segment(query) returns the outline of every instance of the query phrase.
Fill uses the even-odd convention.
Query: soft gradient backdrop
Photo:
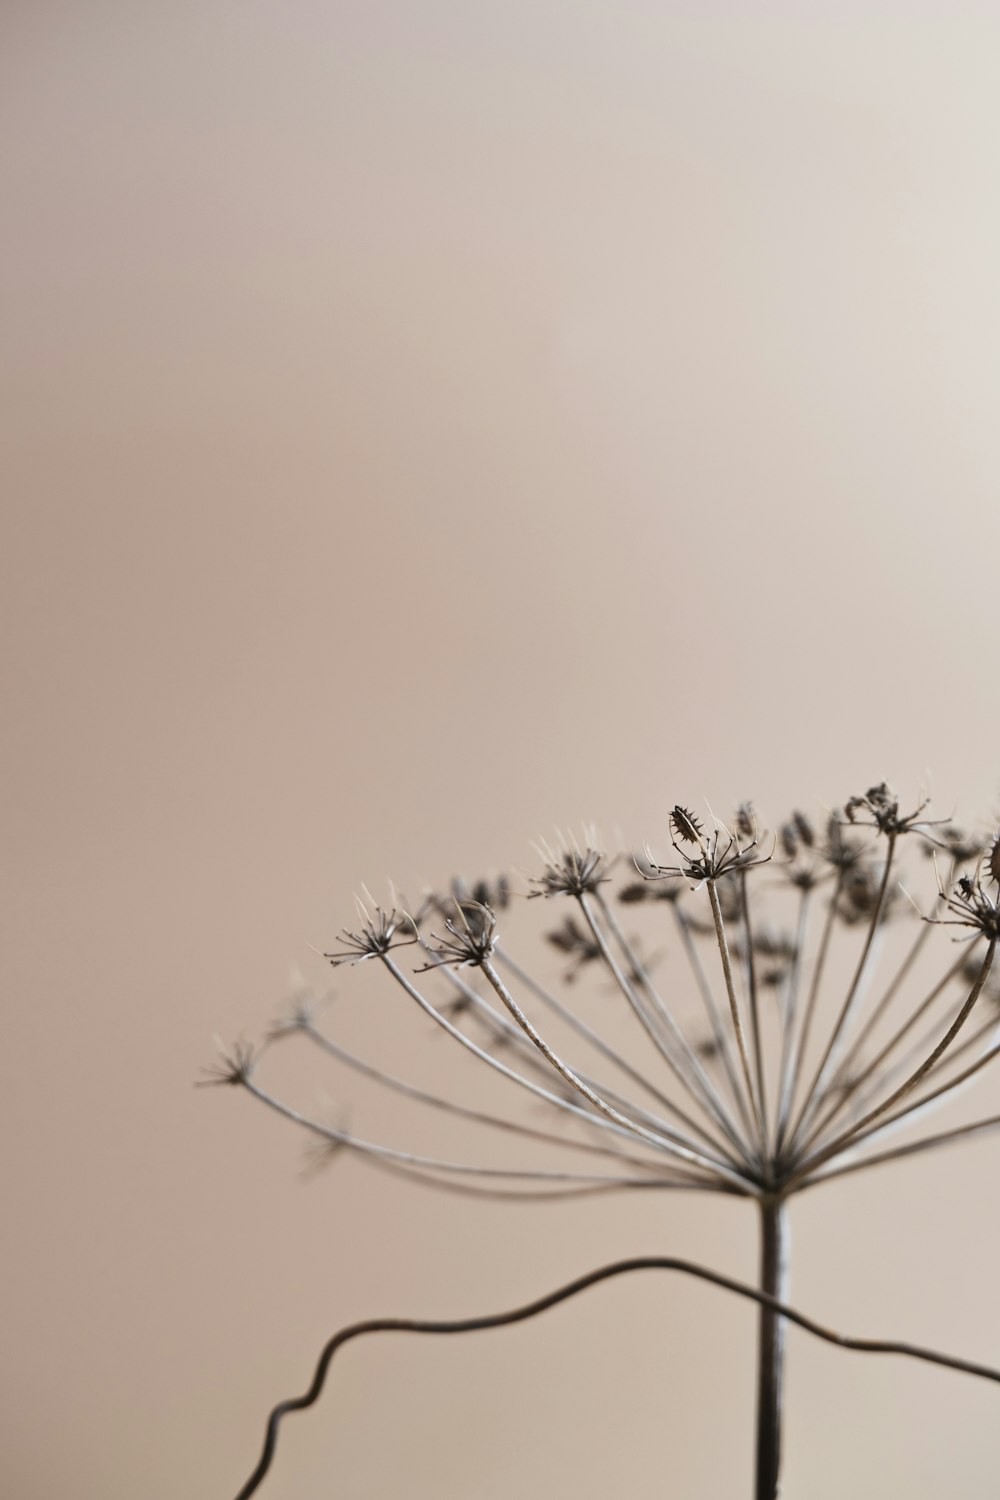
[[[911,795],[927,774],[944,812],[990,815],[998,792],[997,610],[1000,330],[1000,16],[995,5],[561,3],[557,0],[236,0],[68,4],[7,0],[0,28],[2,238],[5,1002],[2,1052],[4,1491],[18,1500],[229,1497],[253,1465],[270,1403],[303,1387],[322,1338],[344,1321],[381,1311],[455,1315],[507,1306],[612,1255],[671,1250],[752,1275],[753,1216],[707,1201],[513,1209],[438,1197],[347,1160],[303,1183],[295,1134],[230,1092],[193,1090],[215,1034],[259,1034],[287,992],[290,959],[322,979],[314,954],[352,914],[352,891],[532,862],[531,839],[592,817],[623,842],[661,834],[672,801],[756,799],[766,814],[837,800],[887,775]],[[321,1409],[289,1425],[266,1497],[743,1496],[749,1488],[753,1314],[706,1289],[647,1281],[612,1286],[532,1327],[459,1343],[375,1342],[346,1354]],[[850,1330],[910,1337],[984,1359],[999,1359],[997,1141],[810,1195],[794,1210],[796,1303]],[[788,1496],[988,1494],[995,1487],[997,1395],[957,1376],[834,1352],[790,1335]],[[347,978],[352,1033],[378,1053],[397,1010],[367,1009]],[[367,1124],[360,1088],[342,1079],[340,1103]],[[383,1100],[380,1133],[406,1137]]]

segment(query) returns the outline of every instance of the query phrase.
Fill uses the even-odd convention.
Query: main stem
[[[779,1490],[785,1323],[772,1307],[762,1305],[759,1313],[758,1336],[756,1468],[755,1500],[776,1500]],[[788,1272],[788,1236],[787,1213],[784,1199],[777,1194],[760,1200],[761,1223],[759,1290],[776,1299],[784,1301]]]

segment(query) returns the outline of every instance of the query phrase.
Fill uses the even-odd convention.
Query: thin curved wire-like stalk
[[[810,910],[810,888],[801,889],[795,937],[795,950],[789,972],[783,1006],[783,1011],[777,1111],[775,1121],[773,1154],[777,1158],[782,1144],[792,1101],[795,1054],[793,1041],[804,950],[807,939]]]
[[[917,1117],[945,1102],[949,1096],[965,1086],[980,1071],[1000,1055],[1000,1042],[997,1042],[957,1076],[941,1084],[930,1093],[910,1103],[886,1119],[881,1120],[857,1140],[853,1140],[845,1151],[853,1152],[873,1137],[880,1136],[902,1124],[912,1117]]]
[[[746,979],[754,1057],[756,1085],[764,1131],[764,1148],[766,1153],[768,1132],[767,1125],[768,1114],[766,1084],[762,1047],[756,967],[747,883],[747,872],[742,869],[739,873],[741,907],[746,950]]]
[[[924,923],[897,969],[895,974],[871,1013],[858,1030],[850,1046],[841,1060],[831,1086],[835,1090],[838,1084],[848,1079],[852,1064],[867,1040],[876,1027],[915,964],[931,932],[931,924]]]
[[[598,1090],[624,1113],[629,1112],[650,1128],[693,1150],[700,1151],[699,1140],[708,1148],[708,1156],[718,1153],[733,1166],[738,1166],[738,1159],[727,1151],[723,1143],[685,1110],[665,1095],[661,1095],[664,1109],[689,1128],[689,1136],[633,1099],[628,1099],[605,1083],[599,1084],[587,1073],[578,1068],[579,1076],[592,1087]],[[446,963],[440,961],[430,966],[441,973],[473,1008],[478,1016],[498,1037],[499,1041],[516,1049],[519,1061],[540,1077],[548,1078],[551,1071],[520,1028],[513,1024],[507,1016],[497,1012],[484,997],[468,984]],[[427,952],[433,956],[433,950],[426,948]]]
[[[620,1185],[651,1182],[651,1178],[626,1179],[617,1174],[588,1174],[549,1169],[512,1169],[463,1163],[401,1150],[361,1138],[313,1119],[262,1089],[250,1076],[241,1082],[251,1095],[292,1122],[333,1145],[344,1147],[365,1156],[375,1157],[407,1166],[463,1176],[556,1183],[585,1183],[591,1185]]]
[[[797,1149],[813,1113],[822,1108],[825,1099],[824,1086],[833,1055],[853,1008],[871,957],[873,946],[885,912],[898,835],[894,832],[887,835],[886,858],[875,906],[862,950],[849,987],[828,1039],[815,1074],[806,1094],[791,1136],[794,1148]]]
[[[896,1079],[906,1076],[927,1054],[934,1045],[940,1033],[940,1021],[934,1027],[926,1030],[891,1067],[878,1074],[867,1078],[865,1087],[860,1088],[853,1101],[854,1118],[850,1123],[856,1123],[872,1106],[880,1091],[893,1084]],[[937,1062],[925,1081],[938,1081],[939,1074],[956,1066],[962,1058],[981,1047],[984,1041],[990,1038],[997,1040],[997,1034],[1000,1029],[1000,1016],[994,1015],[991,1019],[974,1030],[972,1034],[950,1049],[945,1057]],[[956,1016],[965,1000],[952,1002],[950,1009]]]
[[[966,961],[966,954],[962,953],[949,967],[947,971],[909,1015],[906,1020],[884,1044],[875,1057],[853,1078],[844,1087],[804,1142],[801,1149],[807,1152],[835,1117],[844,1110],[849,1102],[869,1079],[879,1082],[879,1070],[890,1055],[932,1006],[960,972]],[[842,1062],[837,1077],[843,1076],[849,1061],[850,1053]],[[836,1077],[831,1083],[828,1095],[832,1095],[837,1085]],[[928,925],[921,932],[922,937],[930,930]],[[853,1055],[858,1050],[856,1046],[852,1050]]]
[[[947,1050],[964,1025],[977,1001],[989,975],[998,944],[998,938],[991,938],[981,968],[961,1010],[931,1054],[888,1098],[870,1111],[855,1125],[830,1142],[802,1164],[804,1168],[811,1170],[847,1147],[850,1142],[869,1133],[868,1128],[919,1085]],[[986,1059],[981,1059],[970,1071],[975,1072]],[[951,1085],[943,1086],[941,1092],[956,1085],[961,1080],[955,1080]],[[918,1102],[917,1107],[930,1102],[930,1097]]]
[[[646,994],[657,1018],[666,1029],[673,1042],[680,1048],[682,1060],[679,1066],[690,1070],[690,1077],[697,1085],[696,1097],[743,1159],[749,1159],[736,1125],[719,1094],[696,1054],[625,934],[610,908],[598,891],[594,899],[630,970]],[[596,926],[591,922],[591,928],[597,938]]]
[[[710,878],[707,882],[710,902],[733,1024],[746,1089],[762,1159],[766,1154],[766,1135],[758,1101],[756,1097],[745,1033],[734,983],[731,956],[715,880]]]
[[[638,1167],[655,1171],[660,1169],[660,1164],[628,1155],[613,1147],[586,1141],[578,1141],[538,1128],[457,1103],[435,1094],[383,1070],[352,1053],[331,1039],[311,1022],[305,1022],[298,1028],[316,1045],[351,1069],[404,1096],[450,1114],[524,1137],[535,1139],[566,1149],[610,1157]]]
[[[802,1026],[792,1045],[794,1059],[788,1109],[783,1128],[779,1132],[775,1153],[781,1153],[795,1130],[789,1124],[793,1110],[795,1098],[799,1091],[803,1074],[803,1067],[817,1007],[821,984],[825,970],[839,902],[845,879],[845,870],[841,867],[838,871],[828,904],[812,975],[809,992],[803,1014]]]
[[[1000,1382],[1000,1370],[905,1342],[852,1337],[830,1329],[759,1289],[690,1261],[674,1257],[650,1256],[627,1259],[604,1265],[524,1305],[502,1313],[454,1320],[399,1318],[374,1318],[346,1326],[328,1340],[321,1353],[310,1385],[304,1395],[279,1402],[269,1415],[262,1453],[253,1472],[235,1496],[235,1500],[251,1500],[272,1465],[282,1418],[291,1413],[313,1406],[322,1393],[331,1361],[339,1348],[358,1337],[384,1332],[397,1332],[445,1335],[482,1331],[526,1321],[602,1282],[641,1270],[663,1270],[690,1276],[767,1308],[813,1336],[838,1347],[868,1353],[896,1355],[911,1358],[994,1382]]]
[[[982,1119],[857,1160],[848,1162],[832,1169],[807,1178],[798,1185],[799,1192],[816,1185],[881,1164],[930,1151],[966,1138],[987,1132],[1000,1126],[1000,1114]]]
[[[637,1137],[649,1141],[668,1154],[707,1170],[720,1173],[752,1193],[755,1189],[751,1183],[734,1172],[725,1164],[677,1144],[666,1136],[631,1125],[622,1117],[622,1123],[574,1104],[522,1075],[478,1046],[427,1000],[386,953],[380,960],[408,995],[419,1005],[421,1009],[465,1048],[493,1069],[533,1094],[554,1104],[557,1108],[583,1119],[599,1128],[610,1130],[633,1143]]]
[[[676,901],[671,901],[671,908],[683,949],[707,1014],[718,1056],[726,1076],[743,1127],[749,1133],[753,1128],[745,1097],[740,1086],[732,1052],[729,1034],[723,1023],[722,1016],[693,938],[690,923]]]
[[[578,1076],[591,1088],[598,1092],[621,1112],[635,1118],[651,1131],[704,1156],[707,1161],[724,1161],[736,1169],[740,1163],[724,1146],[681,1107],[668,1100],[667,1106],[673,1115],[689,1126],[692,1134],[687,1135],[632,1099],[627,1099],[604,1083],[599,1084],[581,1069],[577,1069]],[[440,962],[433,966],[442,971],[469,1002],[479,1017],[500,1034],[504,1042],[517,1046],[519,1059],[543,1077],[550,1077],[551,1069],[520,1027],[494,1009],[485,998],[463,980],[446,963]],[[584,1117],[592,1124],[603,1123],[597,1115],[584,1110]],[[699,1138],[706,1146],[698,1145]]]
[[[608,1196],[620,1192],[639,1192],[647,1189],[700,1191],[721,1194],[730,1193],[729,1189],[713,1182],[684,1182],[667,1180],[644,1182],[632,1180],[609,1184],[575,1185],[532,1188],[507,1188],[500,1186],[489,1186],[451,1178],[436,1177],[431,1171],[368,1157],[366,1163],[392,1172],[406,1180],[415,1181],[423,1188],[448,1194],[484,1200],[528,1204],[561,1202],[566,1200]]]
[[[630,1007],[651,1040],[678,1080],[692,1098],[706,1111],[733,1146],[742,1160],[749,1162],[746,1151],[737,1131],[726,1113],[710,1104],[710,1094],[705,1091],[700,1078],[693,1069],[688,1074],[647,1012],[646,1008],[617,961],[585,895],[581,894],[577,899],[586,922],[604,960]],[[666,1025],[673,1045],[687,1046],[675,1023],[654,1010],[661,1025]]]
[[[672,1100],[656,1085],[648,1079],[580,1017],[573,1012],[517,962],[506,949],[498,944],[495,950],[496,959],[508,970],[533,994],[566,1024],[641,1087],[662,1106],[671,1110],[675,1107]]]
[[[490,960],[483,957],[480,966],[485,977],[521,1028],[559,1075],[593,1105],[596,1110],[610,1122],[631,1131],[639,1138],[658,1147],[663,1139],[611,1106],[597,1091],[592,1088],[558,1055],[538,1032],[512,995]],[[674,1145],[672,1149],[676,1155],[696,1166],[703,1167],[707,1166],[721,1178],[749,1186],[748,1180],[735,1170]]]

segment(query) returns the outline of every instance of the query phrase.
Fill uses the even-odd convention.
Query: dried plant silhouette
[[[549,1124],[461,1104],[352,1053],[332,1036],[305,993],[256,1051],[240,1043],[204,1081],[235,1085],[307,1131],[322,1153],[354,1152],[375,1164],[448,1191],[522,1201],[630,1191],[723,1193],[755,1202],[761,1242],[758,1287],[666,1255],[608,1264],[512,1312],[450,1322],[384,1318],[351,1326],[326,1344],[310,1391],[274,1408],[261,1460],[237,1499],[253,1494],[270,1466],[281,1416],[316,1401],[334,1351],[351,1338],[380,1331],[459,1333],[523,1321],[601,1281],[644,1268],[692,1275],[759,1304],[755,1500],[774,1500],[779,1486],[785,1324],[791,1323],[844,1348],[908,1355],[996,1381],[999,1371],[899,1341],[857,1339],[833,1332],[787,1305],[788,1203],[794,1195],[841,1177],[960,1141],[1000,1126],[997,1113],[911,1136],[931,1108],[948,1104],[1000,1054],[1000,1008],[991,975],[1000,934],[1000,838],[977,839],[926,815],[926,802],[907,813],[884,782],[830,814],[821,833],[801,812],[766,837],[746,804],[728,826],[677,805],[669,816],[667,861],[648,848],[627,864],[585,844],[542,850],[543,868],[525,894],[570,907],[545,935],[564,967],[561,983],[542,982],[504,937],[515,899],[506,878],[427,895],[414,911],[359,904],[359,922],[326,957],[334,965],[374,965],[468,1057],[547,1110]],[[477,1129],[499,1130],[567,1159],[559,1165],[510,1166],[425,1154],[368,1139],[292,1106],[261,1085],[258,1066],[267,1047],[295,1035],[379,1085]],[[929,873],[924,910],[901,880],[907,849]],[[653,946],[670,935],[685,969],[666,989]],[[587,1018],[617,994],[635,1038]]]

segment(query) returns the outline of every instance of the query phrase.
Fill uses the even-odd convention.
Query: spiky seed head
[[[1000,886],[1000,835],[994,839],[990,849],[987,862],[990,878]]]
[[[702,845],[704,837],[702,825],[693,813],[679,805],[675,805],[669,816],[670,827],[677,838],[685,843],[693,845]]]

